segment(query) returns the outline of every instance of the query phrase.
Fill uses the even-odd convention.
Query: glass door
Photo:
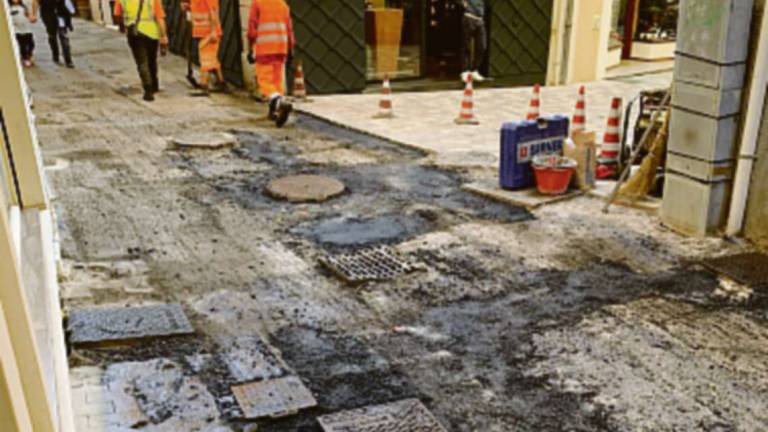
[[[367,0],[365,17],[366,35],[367,80],[381,80],[387,77],[391,79],[410,78],[417,78],[423,76],[424,52],[424,25],[425,21],[423,0]]]

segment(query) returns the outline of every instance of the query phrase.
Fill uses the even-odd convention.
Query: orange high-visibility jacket
[[[219,0],[190,0],[190,11],[192,22],[192,36],[195,38],[205,38],[215,31],[218,36],[222,36],[222,31],[220,23],[215,30],[212,27],[213,20],[212,15],[214,14],[218,16],[219,12]]]
[[[249,21],[248,37],[253,47],[254,54],[257,58],[266,56],[285,55],[294,47],[295,43],[289,7],[284,0],[254,0],[251,7]]]

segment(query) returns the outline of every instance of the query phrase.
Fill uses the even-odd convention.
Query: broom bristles
[[[666,149],[669,120],[668,114],[653,140],[653,144],[650,151],[644,158],[638,171],[620,188],[619,193],[620,196],[633,202],[645,198],[650,192],[655,182],[657,171],[662,162]]]

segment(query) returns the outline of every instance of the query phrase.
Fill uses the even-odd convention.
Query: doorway
[[[445,79],[455,80],[462,71],[462,21],[463,11],[459,3],[454,0],[427,0],[427,39],[425,68],[427,77],[440,80]]]
[[[387,77],[394,80],[405,81],[457,81],[462,69],[462,25],[463,9],[459,0],[366,0],[366,26],[367,80],[372,81],[379,81]]]

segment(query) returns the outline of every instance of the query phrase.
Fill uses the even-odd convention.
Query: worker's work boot
[[[276,121],[277,117],[277,112],[281,97],[276,95],[269,99],[269,104],[268,119],[274,121]]]
[[[223,93],[227,94],[230,92],[228,86],[226,82],[219,81],[218,80],[214,86],[213,91],[217,92],[218,93]]]
[[[279,97],[277,107],[277,113],[275,121],[278,128],[283,127],[287,122],[293,109],[293,105],[283,97]]]

